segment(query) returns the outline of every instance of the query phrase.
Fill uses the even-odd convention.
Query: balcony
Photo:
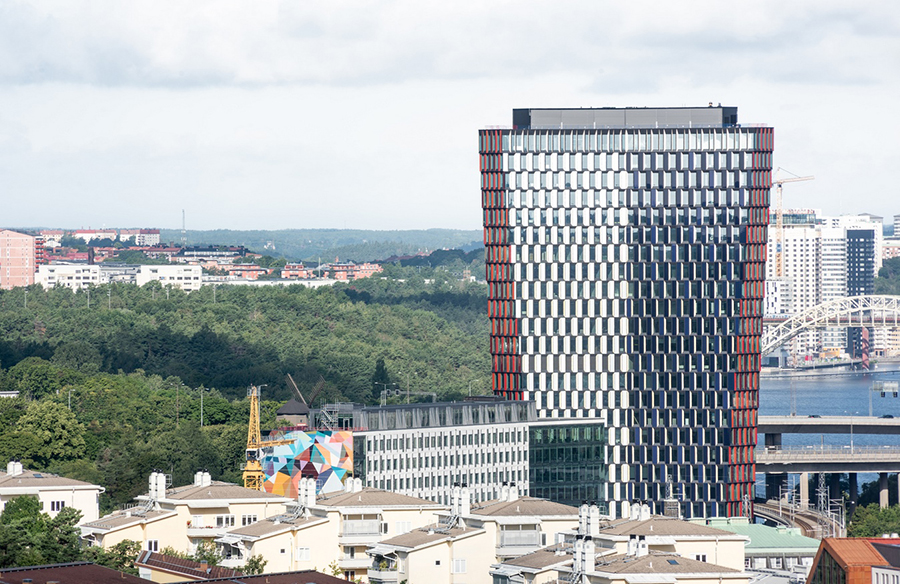
[[[495,552],[498,557],[505,558],[516,557],[530,553],[541,547],[542,547],[542,532],[535,530],[529,530],[525,531],[501,531],[498,544]]]
[[[339,544],[364,544],[373,543],[379,540],[382,536],[381,530],[382,526],[381,520],[344,520],[342,524],[342,530],[339,539]]]
[[[380,567],[374,567],[370,566],[367,572],[367,577],[370,583],[371,584],[398,584],[399,580],[399,573],[396,566]]]
[[[186,531],[189,538],[212,538],[219,537],[225,534],[229,530],[234,528],[232,527],[212,527],[194,526],[189,524]]]
[[[344,556],[338,559],[338,565],[341,569],[350,570],[370,569],[372,563],[371,558],[364,554],[354,556]]]

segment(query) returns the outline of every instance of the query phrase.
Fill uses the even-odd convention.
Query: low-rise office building
[[[585,500],[596,501],[605,509],[604,486],[607,477],[605,451],[610,431],[602,421],[590,419],[538,419],[533,402],[486,398],[470,398],[460,402],[424,403],[368,407],[355,404],[334,404],[310,412],[310,432],[351,432],[353,447],[353,476],[362,480],[364,485],[449,504],[450,485],[466,483],[475,500],[500,499],[502,484],[516,483],[519,493],[575,506]],[[298,453],[291,446],[274,447],[268,455],[279,472],[287,472],[285,460]],[[286,432],[276,437],[289,438],[292,433]]]
[[[36,496],[41,504],[41,511],[53,518],[66,507],[76,508],[81,514],[83,523],[95,520],[99,517],[99,495],[105,491],[104,487],[48,473],[25,470],[21,462],[9,461],[5,473],[0,472],[0,513],[9,501],[19,496]]]

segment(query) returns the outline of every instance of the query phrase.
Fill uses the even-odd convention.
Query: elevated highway
[[[798,434],[865,434],[900,435],[900,418],[884,418],[864,416],[829,416],[813,417],[791,416],[758,416],[758,432],[767,435]]]
[[[900,446],[793,446],[791,447],[765,447],[756,449],[756,464],[758,472],[772,473],[876,473],[900,471]]]

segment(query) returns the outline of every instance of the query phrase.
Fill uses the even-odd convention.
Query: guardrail
[[[776,462],[790,460],[821,460],[826,461],[845,458],[864,458],[868,460],[897,460],[900,456],[900,446],[842,446],[838,447],[828,446],[790,446],[777,448],[767,447],[760,447],[756,449],[756,462]]]

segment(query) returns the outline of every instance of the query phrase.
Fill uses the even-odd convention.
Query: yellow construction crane
[[[261,449],[264,447],[290,444],[296,441],[290,439],[284,440],[271,440],[263,441],[261,437],[259,407],[260,387],[252,386],[248,390],[247,394],[250,401],[250,410],[247,445],[246,450],[246,463],[243,470],[243,479],[245,488],[261,491],[263,490],[264,476],[260,459]]]
[[[793,182],[809,181],[814,179],[814,176],[809,176],[801,177],[794,175],[793,177],[782,179],[777,178],[778,172],[784,170],[779,167],[775,172],[776,178],[773,179],[773,184],[776,188],[776,195],[775,208],[776,218],[775,241],[775,259],[776,264],[775,275],[778,279],[784,277],[784,250],[785,242],[783,220],[783,210],[782,187],[784,183]]]

